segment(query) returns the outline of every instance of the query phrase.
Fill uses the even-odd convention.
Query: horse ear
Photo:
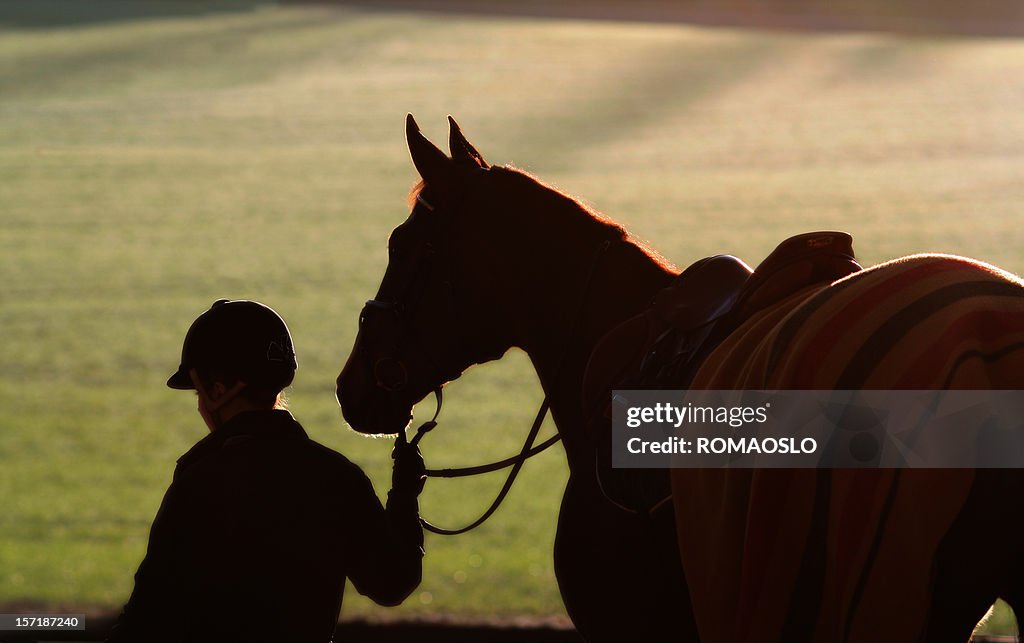
[[[407,142],[413,162],[422,179],[427,183],[442,183],[446,182],[451,173],[452,161],[437,147],[422,134],[412,115],[408,113],[406,125]]]
[[[485,169],[489,169],[489,166],[482,156],[468,140],[464,136],[459,126],[453,117],[449,114],[448,119],[450,126],[450,130],[449,145],[452,158],[457,164],[468,164]]]

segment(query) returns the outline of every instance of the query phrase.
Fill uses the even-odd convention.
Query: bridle
[[[359,330],[361,335],[360,350],[370,363],[375,385],[386,392],[392,393],[404,390],[408,384],[408,368],[403,361],[395,357],[402,345],[402,340],[408,341],[410,322],[408,314],[418,306],[425,293],[421,293],[414,300],[415,286],[436,267],[434,258],[437,253],[434,243],[424,240],[414,248],[412,260],[416,268],[407,272],[408,278],[398,285],[396,295],[391,299],[371,299],[366,302],[359,316]],[[459,375],[462,369],[444,365],[421,343],[415,347],[439,382],[445,382]],[[372,319],[375,327],[393,331],[397,338],[381,341],[379,332],[367,331]],[[440,281],[449,308],[451,305],[451,281],[446,278]],[[434,209],[421,195],[417,195],[417,203],[433,213]]]
[[[432,261],[436,253],[434,245],[428,240],[417,246],[413,259],[417,265],[410,278],[400,286],[396,299],[381,301],[374,298],[366,302],[359,319],[359,331],[363,333],[370,319],[387,319],[397,331],[397,337],[377,356],[370,354],[365,341],[360,343],[360,349],[369,360],[376,387],[388,393],[402,392],[408,384],[408,369],[403,361],[395,357],[400,346],[410,336],[408,312],[417,306],[424,293],[412,305],[407,301],[415,283],[437,266]],[[534,443],[550,408],[549,397],[545,395],[519,454],[492,463],[467,467],[426,470],[426,476],[436,478],[459,478],[487,473],[511,467],[503,486],[487,510],[478,518],[464,527],[453,529],[438,527],[421,517],[420,522],[425,529],[439,535],[458,535],[469,531],[484,523],[499,507],[509,492],[526,460],[546,450],[562,438],[557,433],[539,444]],[[458,376],[462,370],[444,366],[441,361],[434,358],[424,345],[415,347],[441,383],[433,391],[436,401],[435,413],[431,419],[419,426],[411,440],[407,440],[405,429],[399,431],[395,446],[418,445],[424,436],[436,427],[443,402],[442,384]],[[604,253],[611,245],[611,240],[605,240],[601,245],[590,268],[582,291],[574,333],[578,329],[596,269]],[[437,209],[419,193],[416,197],[417,204],[433,214]],[[446,279],[440,283],[445,284],[450,306],[451,293],[450,282]],[[556,366],[556,381],[564,360],[564,353]]]

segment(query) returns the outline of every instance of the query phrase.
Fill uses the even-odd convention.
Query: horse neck
[[[630,240],[615,240],[602,252],[600,241],[582,245],[581,252],[561,254],[582,257],[571,265],[547,265],[542,272],[550,277],[537,290],[541,305],[531,307],[535,312],[521,347],[529,354],[551,406],[551,412],[563,441],[571,470],[592,463],[592,452],[587,446],[581,397],[584,373],[590,356],[600,339],[615,326],[644,309],[657,290],[667,285],[673,274]],[[563,280],[551,279],[550,275],[567,275]],[[565,285],[571,280],[574,285]]]

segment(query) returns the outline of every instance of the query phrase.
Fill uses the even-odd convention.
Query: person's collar
[[[243,434],[257,436],[284,437],[307,437],[304,431],[288,410],[282,409],[269,409],[265,410],[251,410],[240,412],[232,417],[209,436],[222,441],[230,437]]]
[[[207,450],[223,446],[229,439],[244,436],[279,439],[309,438],[304,430],[289,411],[282,409],[248,410],[237,414],[215,431],[207,435],[177,460],[179,465],[186,465],[191,460]]]

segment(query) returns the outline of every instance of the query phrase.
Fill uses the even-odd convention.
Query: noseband
[[[374,341],[362,343],[361,349],[370,362],[376,387],[388,393],[395,393],[406,389],[409,381],[408,369],[403,361],[395,357],[410,326],[407,314],[410,309],[402,300],[384,301],[372,299],[367,301],[360,315],[359,326],[361,334],[369,325],[381,326],[392,325],[396,331],[394,340],[378,352],[372,352]],[[421,517],[420,521],[425,529],[439,535],[458,535],[469,531],[484,523],[498,508],[508,493],[526,460],[542,452],[559,441],[562,437],[557,433],[538,445],[534,443],[550,407],[549,400],[546,394],[521,449],[517,455],[487,464],[469,467],[426,470],[426,476],[437,478],[456,478],[482,474],[512,467],[503,486],[490,506],[479,518],[462,528],[449,529],[436,526]],[[436,401],[436,409],[432,418],[418,427],[415,434],[407,443],[416,446],[426,434],[435,428],[443,403],[442,385],[458,376],[462,370],[445,369],[424,346],[417,346],[419,352],[435,372],[439,384],[433,391]],[[597,266],[611,242],[606,240],[601,245],[590,268],[582,291],[578,309],[579,313],[573,332],[577,330],[582,319],[584,308]],[[417,265],[412,277],[401,288],[402,299],[410,295],[414,284],[434,266],[425,267]],[[435,254],[433,244],[424,242],[417,247],[416,263],[424,263]],[[419,193],[416,198],[417,204],[434,213],[435,208]],[[396,445],[407,444],[405,429],[401,429],[396,439]],[[564,361],[564,353],[556,370],[556,380]],[[450,300],[450,282],[444,281],[448,288]],[[369,333],[374,340],[378,339],[377,334]]]

